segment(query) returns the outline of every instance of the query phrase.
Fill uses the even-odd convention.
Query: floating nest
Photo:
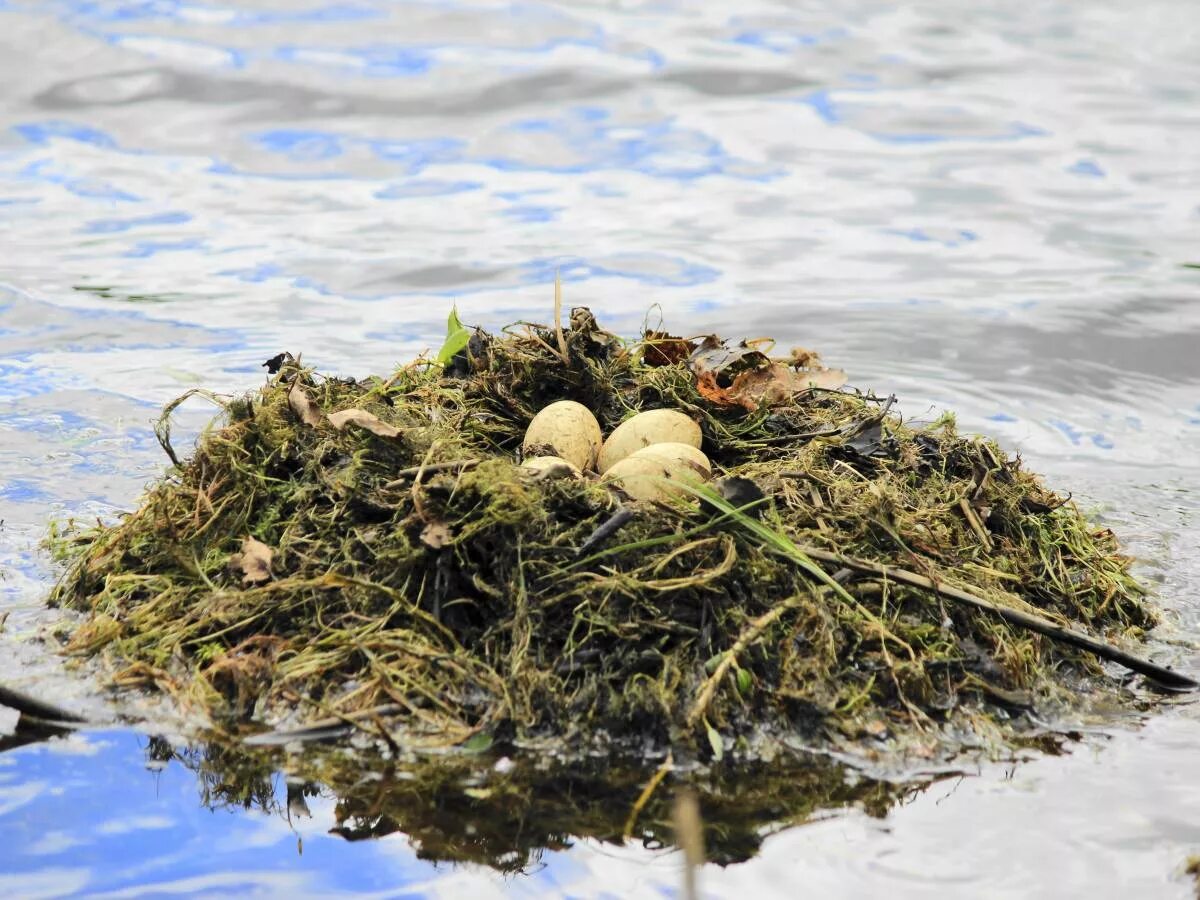
[[[1156,620],[1114,539],[988,439],[959,436],[950,415],[924,425],[900,420],[889,399],[844,388],[807,353],[774,360],[756,345],[687,341],[656,332],[627,343],[602,330],[587,309],[575,309],[567,330],[526,324],[496,336],[456,325],[439,359],[421,359],[382,379],[323,378],[285,353],[270,361],[267,385],[247,396],[217,399],[223,412],[182,461],[169,443],[169,406],[157,430],[174,465],[130,513],[109,524],[58,529],[51,543],[69,564],[51,599],[84,614],[69,625],[68,652],[107,657],[118,686],[153,686],[204,712],[214,727],[241,734],[272,728],[263,741],[361,734],[394,748],[516,746],[570,755],[674,753],[676,760],[764,759],[802,748],[947,757],[967,747],[1012,748],[1034,724],[1093,699],[1131,703],[1124,677],[1101,656],[1170,681],[1174,674],[1128,654]],[[645,504],[594,478],[541,478],[520,467],[521,440],[535,413],[556,400],[575,400],[594,412],[605,434],[639,410],[680,410],[699,424],[715,480]]]

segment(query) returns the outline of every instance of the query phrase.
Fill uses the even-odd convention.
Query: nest
[[[263,722],[295,737],[358,730],[392,746],[430,747],[498,742],[566,754],[670,749],[700,759],[768,757],[788,748],[890,746],[930,755],[971,745],[1010,746],[1032,713],[1093,698],[1129,698],[1094,653],[1095,645],[1136,643],[1156,620],[1114,539],[989,440],[958,435],[951,416],[924,425],[901,421],[885,397],[821,386],[813,359],[771,360],[754,346],[688,342],[657,333],[626,343],[600,329],[588,310],[576,309],[567,330],[529,325],[496,336],[460,329],[440,361],[421,359],[382,379],[323,378],[283,353],[260,391],[221,402],[223,412],[182,462],[169,443],[169,406],[159,436],[175,464],[130,513],[111,524],[57,530],[52,542],[69,564],[51,600],[84,613],[70,629],[68,652],[108,657],[117,685],[152,685],[205,712],[211,724],[236,731]],[[534,478],[518,466],[522,435],[540,408],[566,398],[592,409],[606,434],[636,411],[670,407],[695,419],[719,480],[664,503],[634,504],[596,479]]]

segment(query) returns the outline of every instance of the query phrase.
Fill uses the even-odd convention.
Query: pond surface
[[[0,0],[0,617],[0,680],[111,721],[113,712],[87,673],[70,673],[36,635],[54,619],[40,607],[55,570],[36,547],[50,518],[127,509],[165,463],[149,425],[159,406],[193,385],[228,391],[259,385],[263,360],[286,348],[327,372],[378,373],[439,342],[452,301],[466,321],[495,328],[521,317],[549,319],[554,271],[561,271],[568,304],[589,304],[609,329],[634,335],[649,315],[677,331],[769,336],[818,349],[858,384],[897,394],[912,417],[954,409],[962,429],[992,434],[1119,530],[1168,614],[1152,656],[1196,672],[1200,658],[1200,7],[1178,0],[1006,3],[767,3],[583,2],[575,4],[272,0]],[[203,783],[182,761],[156,758],[147,734],[115,726],[0,752],[0,894],[7,896],[321,895],[662,897],[680,886],[678,853],[586,837],[549,851],[525,875],[424,861],[404,833],[347,841],[332,796],[291,804],[282,776],[267,788],[274,813],[202,803]],[[880,818],[853,801],[766,836],[753,859],[701,872],[704,896],[1192,897],[1183,861],[1200,850],[1200,708],[1181,701],[1143,723],[1115,722],[1064,754],[984,767],[914,792]],[[194,429],[208,414],[197,405],[183,416]]]

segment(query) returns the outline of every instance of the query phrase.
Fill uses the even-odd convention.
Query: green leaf
[[[747,696],[751,692],[753,685],[753,679],[750,672],[745,669],[738,669],[736,676],[736,685],[740,694]]]
[[[456,306],[453,306],[447,320],[447,337],[436,358],[436,362],[443,366],[448,365],[455,355],[467,346],[471,336],[471,329],[465,326],[458,318]]]
[[[714,760],[718,762],[722,760],[724,753],[724,743],[720,734],[705,720],[705,726],[708,740],[712,749]]]
[[[490,749],[493,743],[493,739],[491,735],[481,732],[472,736],[460,745],[462,750],[469,753],[482,753]]]

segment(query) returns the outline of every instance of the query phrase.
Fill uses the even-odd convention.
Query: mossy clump
[[[567,753],[657,747],[709,757],[774,755],[787,746],[893,746],[931,754],[980,743],[1004,747],[1032,710],[1078,700],[1080,689],[1111,699],[1123,690],[1090,654],[889,576],[781,552],[781,542],[891,566],[1122,644],[1138,640],[1155,619],[1113,538],[988,440],[959,436],[949,416],[924,426],[903,422],[883,399],[858,391],[811,388],[737,397],[738,350],[729,369],[699,373],[673,338],[620,342],[580,308],[565,331],[531,325],[494,337],[479,331],[444,365],[421,359],[384,379],[323,378],[284,355],[263,389],[223,402],[223,414],[128,514],[111,524],[60,532],[53,541],[70,563],[51,600],[86,613],[69,638],[68,651],[111,658],[117,684],[153,684],[202,709],[222,728],[258,721],[284,727],[331,716],[404,746],[452,745],[481,737]],[[670,407],[694,418],[722,486],[753,485],[749,501],[684,496],[676,503],[630,506],[632,517],[598,545],[588,539],[624,505],[619,493],[593,479],[537,479],[518,467],[526,425],[547,403],[575,399],[595,412],[605,434],[636,411]],[[175,460],[164,416],[159,437]]]

